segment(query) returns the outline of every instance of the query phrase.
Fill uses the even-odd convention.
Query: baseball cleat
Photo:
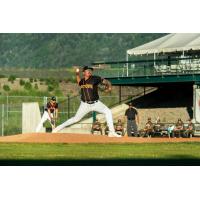
[[[118,133],[110,133],[109,132],[108,137],[121,137],[123,136],[116,134]]]

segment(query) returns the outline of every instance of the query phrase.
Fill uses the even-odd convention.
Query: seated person
[[[109,134],[109,128],[106,122],[104,124],[105,129],[104,127],[104,134],[107,135]]]
[[[156,121],[156,122],[153,127],[154,132],[153,135],[159,134],[157,135],[162,135],[162,132],[164,128],[162,123],[161,122],[159,117]]]
[[[117,123],[115,125],[115,130],[116,132],[122,134],[120,135],[124,135],[124,127],[122,122],[121,119],[118,119]]]
[[[94,131],[100,131],[100,132],[102,136],[102,131],[101,124],[98,120],[97,118],[96,120],[93,124],[92,126],[91,133],[94,134]]]
[[[188,122],[189,122],[186,128],[184,133],[184,137],[192,137],[194,134],[195,127],[194,124],[193,124],[191,119],[189,119]]]
[[[184,130],[184,125],[183,121],[179,118],[172,133],[172,137],[176,136],[177,134],[179,138],[180,136],[181,138],[181,136]]]
[[[174,137],[173,131],[175,127],[175,125],[171,124],[166,128],[168,133],[169,137],[172,136],[170,137]]]
[[[154,126],[154,131],[156,132],[160,132],[162,129],[161,130],[162,126],[160,118],[158,118],[155,123]]]
[[[149,117],[144,129],[145,135],[143,136],[152,136],[152,135],[154,132],[153,127],[153,123],[151,122],[151,118]]]

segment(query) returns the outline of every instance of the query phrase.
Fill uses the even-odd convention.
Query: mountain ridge
[[[0,36],[0,67],[64,67],[68,66],[77,65],[87,64],[96,61],[101,61],[124,60],[125,56],[126,50],[140,45],[158,38],[164,35],[163,33],[9,33],[5,34],[1,33]]]

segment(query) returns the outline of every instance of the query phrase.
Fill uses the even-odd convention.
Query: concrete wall
[[[39,105],[37,102],[33,102],[31,103],[23,103],[22,106],[22,133],[34,133],[36,128],[36,127],[40,121],[41,120],[41,116],[40,112]],[[44,127],[41,131],[41,132],[45,132],[45,131]]]
[[[156,117],[160,117],[162,123],[163,122],[176,123],[178,118],[181,118],[185,123],[190,118],[186,107],[180,107],[178,108],[155,108],[147,109],[141,108],[137,109],[139,114],[140,122],[139,127],[137,128],[141,129],[145,126],[148,117],[151,117],[153,123],[158,118]],[[81,121],[82,124],[75,124],[69,127],[62,130],[63,133],[90,133],[91,128],[91,124],[86,124],[88,123],[92,123],[92,118],[91,118]],[[115,123],[118,119],[124,119],[125,110],[129,107],[125,104],[121,104],[121,105],[115,107],[111,109],[113,115],[113,119]],[[103,114],[97,114],[96,118],[97,117],[101,123],[105,123],[105,118]]]
[[[93,121],[93,119],[92,117],[81,121],[80,123],[74,124],[68,127],[59,132],[66,133],[80,133],[90,134],[91,132],[91,125]],[[113,116],[114,123],[120,117],[122,117],[122,113],[124,116],[125,110],[129,107],[125,104],[121,104],[111,109]],[[96,116],[101,123],[104,123],[105,121],[105,116],[102,114],[98,114],[97,112],[97,116]]]

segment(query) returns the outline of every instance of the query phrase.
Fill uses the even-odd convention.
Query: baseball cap
[[[83,71],[82,69],[83,73],[85,70],[89,70],[93,71],[93,68],[88,66],[83,66]]]
[[[56,101],[56,97],[54,96],[52,96],[51,99],[52,101]]]

